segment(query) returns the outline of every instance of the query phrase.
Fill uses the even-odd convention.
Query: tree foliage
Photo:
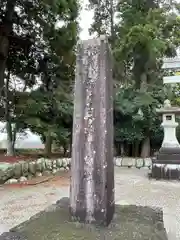
[[[162,130],[157,131],[160,127],[160,122],[155,110],[164,101],[167,96],[167,92],[163,86],[162,80],[164,73],[162,69],[163,58],[168,56],[172,57],[176,55],[177,48],[180,44],[179,32],[180,24],[178,13],[179,9],[179,4],[172,2],[171,6],[164,2],[158,2],[154,0],[123,0],[119,1],[103,1],[99,6],[96,1],[90,1],[95,10],[94,21],[92,25],[92,31],[100,33],[105,32],[110,34],[110,40],[114,56],[114,67],[115,93],[116,93],[114,106],[115,126],[115,143],[128,143],[133,144],[138,141],[142,146],[141,155],[145,157],[150,154],[150,139],[157,139],[162,140]],[[114,11],[113,9],[113,31],[109,31],[109,24],[112,20],[108,5],[113,2]],[[106,4],[106,11],[102,10]]]
[[[0,64],[0,88],[3,87],[9,72],[11,76],[8,92],[8,100],[5,97],[5,92],[2,88],[1,109],[3,113],[5,99],[9,102],[10,113],[11,123],[21,124],[23,128],[29,128],[36,133],[40,134],[43,139],[51,131],[51,136],[57,139],[54,135],[59,135],[64,132],[64,136],[69,136],[69,121],[66,109],[71,113],[72,106],[72,102],[66,99],[71,99],[71,93],[74,76],[75,49],[78,33],[78,26],[77,19],[79,11],[79,5],[78,0],[64,1],[59,0],[51,1],[44,0],[38,1],[17,1],[5,0],[0,9],[0,60],[2,64]],[[20,81],[24,86],[23,91],[17,91],[12,86],[12,79],[13,77]],[[66,98],[61,98],[63,93],[66,93]],[[66,131],[66,125],[68,125],[68,135]]]
[[[0,87],[1,93],[0,110],[0,116],[2,120],[16,126],[17,132],[29,128],[32,132],[39,134],[46,145],[46,153],[50,152],[53,141],[67,149],[71,141],[72,130],[73,100],[72,91],[74,79],[76,44],[78,37],[78,27],[77,20],[80,7],[78,0],[42,0],[38,1],[4,0],[0,8]],[[173,104],[179,104],[179,86],[170,91],[163,84],[162,79],[164,74],[171,74],[161,69],[164,56],[175,56],[177,48],[180,44],[180,19],[178,15],[180,11],[180,5],[173,1],[170,6],[166,1],[144,0],[104,0],[100,1],[90,0],[88,7],[94,11],[94,18],[90,31],[99,35],[104,34],[108,35],[114,59],[113,79],[115,88],[114,109],[115,145],[131,146],[136,151],[136,155],[149,156],[150,152],[150,143],[153,148],[153,143],[160,144],[162,137],[162,131],[159,126],[160,120],[156,113],[156,108],[163,104],[164,100],[171,95]],[[13,85],[14,79],[23,85],[21,90],[16,89]],[[8,88],[2,89],[9,80]],[[9,134],[13,131],[11,126]]]

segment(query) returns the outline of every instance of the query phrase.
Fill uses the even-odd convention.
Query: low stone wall
[[[46,176],[55,174],[60,171],[62,171],[69,170],[70,166],[70,158],[62,158],[54,160],[50,159],[41,158],[34,161],[21,161],[17,163],[9,164],[11,163],[0,163],[0,184],[2,184],[6,183],[6,184],[26,181],[34,177],[42,176]],[[139,168],[139,169],[144,167],[151,168],[152,163],[150,158],[143,159],[141,158],[131,158],[123,157],[125,158],[116,157],[115,156],[114,161],[115,166],[122,167],[127,167],[129,168],[134,167]]]
[[[151,158],[135,158],[121,157],[123,158],[119,157],[115,157],[114,160],[114,164],[119,167],[129,167],[129,168],[133,167],[140,168],[138,169],[146,167],[147,168],[151,168],[152,164],[152,162]]]
[[[34,177],[42,176],[46,176],[50,175],[55,174],[59,171],[62,171],[69,170],[70,164],[70,159],[68,158],[58,159],[56,160],[41,158],[34,161],[21,161],[17,163],[12,164],[8,163],[0,163],[0,184],[6,183],[10,183],[23,182],[28,180]]]

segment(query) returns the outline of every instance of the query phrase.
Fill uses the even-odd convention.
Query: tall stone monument
[[[71,173],[70,200],[70,211],[72,219],[87,223],[93,223],[107,225],[111,222],[114,212],[114,175],[113,152],[113,88],[112,77],[111,54],[106,37],[104,36],[99,37],[101,38],[84,41],[78,44],[76,70],[75,90],[74,109],[72,154]]]

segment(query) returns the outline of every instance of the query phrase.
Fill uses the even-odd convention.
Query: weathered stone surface
[[[131,167],[135,165],[135,159],[133,158],[124,157],[123,159],[122,157],[122,161],[121,166],[124,167]]]
[[[62,167],[62,159],[57,159],[56,162],[56,164],[58,168]]]
[[[116,166],[121,167],[122,163],[122,158],[115,158],[114,162]]]
[[[70,206],[70,202],[68,197],[63,197],[65,198],[62,198],[56,202],[56,205],[59,207],[64,207],[68,208]]]
[[[29,172],[33,175],[35,175],[36,171],[36,164],[33,160],[33,162],[29,162]]]
[[[52,170],[53,166],[52,164],[52,160],[48,159],[45,159],[45,163],[47,171],[48,170]]]
[[[135,164],[136,168],[142,168],[144,165],[144,159],[140,158],[137,158],[136,161],[136,166]]]
[[[180,180],[180,166],[179,164],[175,165],[177,164],[155,164],[153,163],[152,167],[152,171],[150,175],[150,177],[158,179],[177,180]]]
[[[65,168],[68,164],[67,160],[68,159],[64,158],[62,160],[62,167],[64,167]]]
[[[144,161],[144,167],[146,167],[150,168],[152,166],[152,162],[151,158],[145,158]]]
[[[59,169],[58,167],[58,171],[64,171],[65,170],[64,167],[60,167]]]
[[[12,179],[14,178],[8,180],[4,183],[6,184],[10,184],[17,183],[19,181],[16,179]]]
[[[27,177],[29,168],[28,162],[24,161],[23,161],[21,162],[20,163],[22,167],[22,173],[24,177],[26,175]]]
[[[8,163],[1,163],[0,166],[0,184],[2,184],[9,179],[13,177],[14,173],[14,167]]]
[[[53,169],[56,169],[57,168],[56,161],[57,160],[53,160],[52,165]]]
[[[27,177],[23,176],[22,175],[19,179],[19,182],[23,182],[27,181]]]
[[[42,160],[41,158],[37,160],[36,163],[36,171],[40,172],[44,170],[43,167],[43,163],[42,165],[43,159]]]
[[[170,179],[176,180],[180,180],[180,148],[166,147],[161,147],[156,157],[152,158],[152,171],[150,175],[153,178],[159,179],[163,179],[172,180]]]
[[[27,239],[24,234],[23,236],[21,233],[11,232],[5,232],[7,233],[2,233],[4,234],[0,235],[0,240],[27,240]]]
[[[20,178],[18,177],[22,176],[22,167],[21,163],[15,163],[14,166],[14,175],[16,178]]]
[[[29,179],[33,177],[37,177],[41,176],[45,171],[45,175],[55,174],[61,171],[67,171],[70,169],[71,163],[71,158],[61,158],[54,160],[42,158],[40,158],[36,160],[38,161],[28,162],[24,161],[20,161],[19,163],[14,164],[4,163],[0,163],[0,184],[6,183],[8,179],[14,179],[14,178],[18,179],[21,177],[25,177]],[[114,165],[120,167],[136,167],[136,160],[135,158],[125,157],[123,158],[119,157],[115,157],[114,160]],[[140,168],[144,167],[147,168],[151,169],[152,167],[152,160],[149,158],[145,158],[144,161],[144,166],[143,163],[143,159],[139,158],[138,161],[137,167]],[[157,159],[154,160],[157,161]],[[47,167],[46,165],[47,162]],[[172,174],[167,174],[170,175]]]
[[[69,206],[69,202],[68,198],[63,198],[51,207],[40,213],[39,213],[29,220],[16,227],[13,231],[27,235],[27,240],[72,240],[86,239],[87,240],[136,240],[167,240],[167,237],[163,222],[163,215],[161,209],[153,209],[149,207],[145,207],[137,206],[133,205],[125,206],[116,205],[115,211],[114,218],[111,223],[108,227],[104,227],[94,226],[87,224],[81,224],[77,222],[73,222],[69,220],[69,214],[68,210]]]
[[[36,172],[35,176],[36,174],[36,177],[41,177],[42,175],[42,173],[40,172]]]
[[[114,175],[113,152],[113,99],[112,95],[113,89],[112,74],[110,50],[108,46],[107,38],[104,37],[85,41],[79,44],[78,49],[76,72],[75,90],[74,111],[73,138],[71,169],[70,208],[72,217],[83,222],[94,222],[104,224],[109,224],[113,216],[114,210]]]
[[[28,173],[27,179],[30,180],[34,177],[33,176],[31,173]]]
[[[38,160],[37,158],[37,163],[42,165],[40,166],[42,167],[40,167],[42,172],[43,171],[47,168],[46,167],[45,158],[39,158]]]
[[[54,175],[57,173],[57,169],[53,169],[52,172],[53,176]]]
[[[66,158],[67,165],[69,166],[71,162],[71,159],[70,158]]]

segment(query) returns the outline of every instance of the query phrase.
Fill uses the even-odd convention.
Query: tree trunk
[[[49,157],[50,157],[50,156],[52,152],[52,140],[51,133],[49,130],[46,136],[45,145],[45,155]]]
[[[1,25],[2,25],[2,27],[0,33],[0,95],[4,85],[4,77],[6,66],[7,59],[9,50],[9,36],[12,30],[13,23],[12,22],[13,17],[14,13],[14,9],[16,2],[17,1],[8,0],[6,6],[6,11],[5,15],[4,20]]]
[[[129,143],[127,143],[127,156],[131,156],[131,149],[132,145]]]
[[[137,140],[134,145],[134,156],[137,157],[139,156],[139,142]]]
[[[145,133],[145,138],[142,143],[141,156],[143,158],[149,157],[150,155],[150,139],[148,130],[146,130]],[[141,91],[145,91],[143,92],[147,91],[148,86],[147,81],[147,75],[144,71],[144,73],[142,73],[140,77],[141,81],[141,85],[140,87]]]
[[[132,143],[131,152],[132,157],[135,157],[135,143]]]
[[[146,92],[148,87],[147,82],[147,75],[145,72],[141,74],[140,79],[140,90],[144,92]]]
[[[125,151],[124,150],[124,143],[121,143],[120,146],[120,155],[123,156],[124,156]]]
[[[62,157],[67,157],[67,145],[63,145],[64,152],[63,153],[64,156]]]
[[[146,158],[150,156],[150,139],[151,138],[147,137],[143,140],[142,145],[141,154],[141,158]]]
[[[14,149],[12,141],[12,127],[10,122],[8,120],[6,123],[7,138],[7,151],[6,155],[9,156],[14,156]]]
[[[129,156],[129,144],[126,142],[124,142],[124,156]]]
[[[15,127],[13,131],[12,132],[12,144],[14,153],[15,155],[15,147],[17,132],[17,125],[15,125]]]
[[[11,122],[11,118],[9,110],[9,93],[8,95],[9,89],[10,73],[10,72],[9,70],[5,84],[4,92],[5,94],[5,118],[6,124],[7,140],[7,151],[6,155],[9,156],[14,156],[13,139],[12,126]]]
[[[4,59],[0,59],[0,96],[2,96],[2,94],[4,86],[4,76],[6,64],[6,61]]]

